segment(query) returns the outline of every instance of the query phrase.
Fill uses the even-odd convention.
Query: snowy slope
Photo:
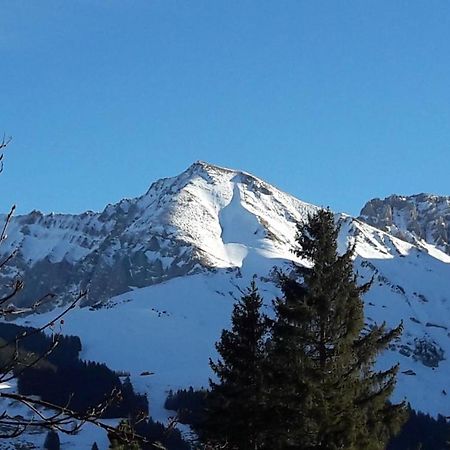
[[[144,196],[108,206],[101,214],[90,213],[80,216],[21,216],[14,221],[8,240],[8,246],[21,245],[19,258],[9,270],[21,270],[39,280],[38,266],[54,267],[46,280],[68,297],[71,289],[91,283],[91,307],[77,308],[67,317],[64,332],[81,336],[84,345],[82,357],[106,362],[113,369],[129,371],[134,385],[141,391],[149,394],[151,413],[156,419],[165,419],[169,413],[162,408],[167,389],[206,386],[211,375],[207,358],[215,356],[214,344],[223,328],[228,326],[233,302],[254,278],[265,297],[267,311],[278,292],[271,273],[275,266],[288,270],[294,257],[291,250],[295,243],[296,221],[303,220],[316,208],[300,201],[251,175],[198,162],[178,176],[155,182]],[[450,392],[450,288],[450,256],[430,244],[417,246],[351,217],[337,214],[336,219],[341,225],[339,245],[341,252],[351,243],[356,243],[355,267],[362,283],[374,277],[374,285],[365,298],[367,323],[386,321],[391,327],[403,320],[405,331],[400,341],[382,356],[380,365],[402,363],[395,399],[406,398],[416,408],[435,414],[450,415],[450,405],[446,392]],[[21,323],[36,325],[47,321],[58,312],[54,310],[20,319]],[[65,285],[58,278],[59,273],[72,282]],[[27,234],[27,223],[33,225],[33,234]],[[154,372],[149,376],[140,376],[145,371]]]

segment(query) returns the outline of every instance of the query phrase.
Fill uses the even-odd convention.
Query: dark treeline
[[[84,412],[88,409],[100,404],[110,398],[113,392],[121,392],[120,400],[112,401],[103,414],[102,418],[112,418],[134,416],[142,412],[147,414],[148,408],[148,402],[146,396],[136,394],[131,384],[127,379],[123,384],[118,376],[104,364],[90,361],[80,361],[69,366],[59,366],[55,369],[49,368],[31,368],[24,371],[18,378],[18,388],[20,393],[27,395],[38,395],[44,400],[57,405],[63,406],[68,404],[70,409],[79,412]]]
[[[194,429],[198,429],[205,417],[205,407],[207,392],[206,390],[194,390],[192,386],[188,390],[183,389],[174,392],[170,390],[164,406],[168,410],[177,411],[177,418],[180,423],[191,425]]]
[[[397,436],[393,438],[387,447],[387,450],[439,450],[450,449],[450,426],[445,417],[439,415],[437,419],[421,412],[411,410],[408,419]]]
[[[29,327],[25,327],[7,323],[0,323],[0,338],[6,343],[13,345],[17,339],[21,349],[25,351],[30,352],[38,356],[45,355],[46,360],[57,365],[61,365],[67,366],[78,361],[80,352],[82,348],[81,342],[79,336],[74,336],[58,335],[58,345],[54,346],[55,335],[50,336],[40,332],[36,333],[36,329]]]
[[[38,395],[44,400],[59,406],[67,406],[77,412],[84,412],[88,409],[95,407],[110,398],[113,392],[120,392],[120,400],[112,401],[103,414],[103,418],[133,417],[141,413],[148,414],[148,402],[146,396],[136,394],[129,380],[122,382],[118,375],[104,364],[100,363],[80,360],[79,353],[82,349],[80,338],[73,336],[58,336],[58,344],[47,356],[46,354],[53,346],[55,337],[46,335],[29,327],[22,327],[11,324],[0,324],[0,338],[7,342],[12,342],[26,331],[31,336],[19,340],[20,350],[34,354],[34,358],[44,355],[48,364],[40,364],[23,370],[20,365],[16,371],[19,393],[26,395]]]

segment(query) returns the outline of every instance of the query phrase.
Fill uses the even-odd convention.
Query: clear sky
[[[197,159],[248,171],[306,201],[355,214],[369,198],[424,192],[450,195],[450,2],[446,0],[289,1],[243,0],[73,0],[0,0],[0,131],[14,137],[7,151],[5,169],[0,178],[0,210],[5,211],[11,203],[18,203],[19,213],[37,209],[47,212],[77,212],[102,209],[108,203],[143,194],[155,179],[176,175]]]

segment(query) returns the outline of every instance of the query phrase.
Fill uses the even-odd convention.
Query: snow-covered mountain
[[[299,200],[247,173],[197,162],[179,176],[155,182],[142,197],[124,200],[114,205],[108,205],[102,213],[89,212],[79,215],[43,215],[37,212],[15,218],[10,226],[8,239],[2,249],[3,255],[17,247],[19,252],[3,274],[4,282],[21,273],[27,285],[20,301],[25,303],[50,290],[59,294],[60,301],[67,301],[75,290],[89,286],[88,306],[71,311],[64,326],[64,333],[80,335],[84,345],[82,357],[106,362],[111,368],[130,372],[133,384],[141,391],[149,393],[151,414],[159,420],[170,414],[162,408],[167,389],[206,386],[211,375],[208,364],[208,357],[215,357],[214,343],[220,335],[221,329],[228,326],[233,302],[254,278],[266,301],[266,309],[270,311],[271,300],[279,293],[273,279],[273,267],[280,267],[287,271],[295,258],[291,250],[295,244],[296,222],[305,220],[316,207]],[[355,267],[361,282],[374,278],[374,285],[365,298],[367,324],[385,322],[392,327],[403,320],[404,332],[401,340],[381,357],[380,366],[401,362],[401,370],[395,395],[397,400],[406,398],[416,408],[435,414],[450,415],[450,377],[450,257],[436,245],[406,241],[345,214],[335,214],[341,226],[339,245],[342,252],[349,244],[356,243]],[[55,310],[18,319],[20,323],[38,325],[54,317]],[[152,376],[142,376],[142,372],[153,372]]]
[[[152,184],[148,192],[139,198],[123,200],[115,205],[108,205],[102,213],[87,212],[80,215],[56,214],[44,215],[37,211],[14,218],[8,229],[8,239],[0,249],[3,258],[16,248],[19,252],[2,274],[2,284],[20,275],[26,281],[27,287],[16,300],[27,305],[49,291],[56,293],[60,301],[67,300],[73,292],[89,288],[88,303],[95,303],[128,291],[132,288],[148,286],[179,276],[188,275],[215,268],[240,268],[244,259],[251,258],[254,247],[269,257],[289,256],[295,232],[295,223],[306,216],[314,207],[285,194],[259,179],[246,173],[220,168],[198,161],[179,176],[160,180]]]
[[[370,201],[365,205],[361,212],[360,218],[369,224],[388,232],[400,238],[419,245],[430,244],[450,255],[450,197],[427,194],[420,194],[411,196],[392,195],[382,200],[377,198]]]

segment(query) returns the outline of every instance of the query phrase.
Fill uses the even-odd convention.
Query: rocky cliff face
[[[371,225],[402,239],[420,245],[425,242],[439,248],[450,256],[450,197],[432,195],[428,194],[419,194],[411,196],[403,196],[393,195],[384,199],[374,199],[368,202],[361,211],[360,219]]]

